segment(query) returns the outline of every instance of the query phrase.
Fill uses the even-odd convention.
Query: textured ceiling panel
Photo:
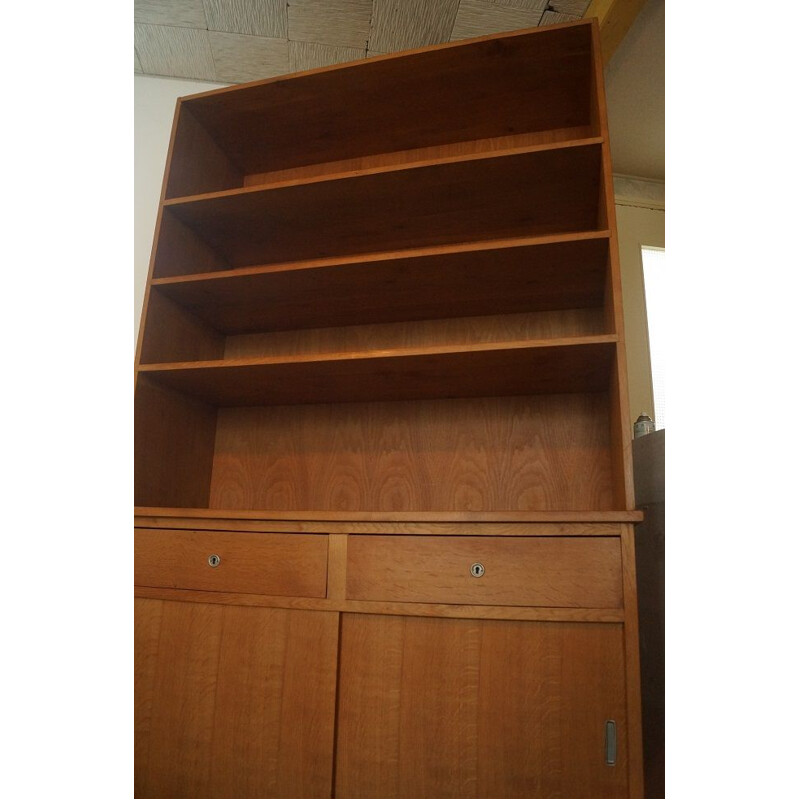
[[[289,72],[303,71],[364,58],[366,50],[362,49],[343,47],[336,47],[314,43],[289,41]]]
[[[264,79],[289,72],[288,43],[285,39],[274,39],[256,36],[209,31],[208,34],[216,70],[215,80],[233,83]]]
[[[288,13],[289,25],[289,39],[293,41],[312,42],[340,47],[358,48],[363,51],[366,47],[373,7],[372,0],[291,0]]]
[[[490,0],[461,0],[450,40],[455,40],[538,26],[545,7],[533,8],[523,8],[500,5]]]
[[[544,26],[575,21],[581,18],[578,16],[569,14],[550,11],[545,11],[539,25]]]
[[[134,0],[134,22],[139,23],[144,23],[202,29],[206,29],[206,18],[204,9],[203,0]]]
[[[286,38],[288,34],[287,13],[287,0],[205,0],[206,16],[209,30],[277,38]]]
[[[551,0],[548,5],[553,11],[561,13],[570,14],[582,18],[590,4],[590,0]]]
[[[401,3],[397,0],[374,0],[372,23],[368,49],[384,52],[393,52],[447,42],[450,38],[459,4],[459,0],[405,0]]]
[[[215,81],[216,77],[207,31],[183,27],[142,24],[134,24],[134,44],[144,73]]]
[[[134,47],[134,73],[142,73],[142,69],[141,64],[139,60],[138,54],[136,52]]]

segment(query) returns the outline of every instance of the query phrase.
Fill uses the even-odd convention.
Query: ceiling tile
[[[139,60],[138,54],[136,52],[134,47],[134,73],[142,73],[142,69],[141,64]]]
[[[208,32],[185,27],[177,27],[143,24],[135,24],[135,47],[144,73],[207,80],[215,80],[215,70],[208,39]]]
[[[313,69],[339,63],[363,59],[365,55],[365,48],[360,49],[356,48],[338,47],[307,42],[289,41],[288,46],[290,72],[295,72]]]
[[[548,3],[548,0],[491,0],[492,3],[496,5],[522,9],[538,10],[543,13],[549,5],[553,7],[554,3]]]
[[[451,41],[518,29],[538,26],[543,12],[543,8],[523,8],[500,5],[489,0],[461,0],[451,37]]]
[[[557,24],[575,21],[581,18],[581,17],[572,14],[560,13],[546,10],[542,17],[540,24],[542,26]]]
[[[375,0],[370,37],[368,46],[370,50],[389,52],[421,47],[448,41],[452,30],[459,4],[458,0]]]
[[[287,38],[287,0],[204,0],[209,30],[262,36],[274,38]]]
[[[288,12],[289,39],[294,41],[313,42],[335,46],[365,49],[369,33],[370,19],[372,15],[372,0],[290,0]]]
[[[590,0],[552,0],[549,3],[550,8],[556,12],[582,17],[590,4]]]
[[[134,7],[134,22],[203,29],[207,28],[203,0],[135,0]]]
[[[215,79],[221,82],[235,83],[263,79],[287,73],[289,69],[288,60],[288,42],[284,39],[279,39],[209,31],[208,35],[216,69]]]

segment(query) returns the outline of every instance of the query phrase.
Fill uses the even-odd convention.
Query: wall
[[[178,97],[210,90],[226,84],[222,84],[135,75],[134,80],[134,161],[134,292],[134,342],[138,337],[138,332],[164,170],[176,103]]]
[[[643,409],[654,415],[640,249],[641,245],[664,247],[664,183],[617,177],[615,181],[615,190],[626,329],[631,420],[635,420]],[[176,101],[178,97],[218,88],[220,84],[143,76],[136,76],[134,80],[135,122],[135,233],[134,250],[135,272],[135,317],[134,340],[137,338],[164,168]]]
[[[632,422],[644,411],[654,418],[654,409],[641,252],[641,246],[665,247],[664,183],[615,176],[615,201],[623,295],[624,320],[627,349],[630,412]]]

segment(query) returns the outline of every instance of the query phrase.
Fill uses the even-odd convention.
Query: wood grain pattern
[[[147,758],[144,769],[138,772],[139,797],[167,797],[180,798],[207,797],[212,760],[215,713],[215,697],[224,607],[189,603],[164,603],[161,615],[159,646],[151,686],[144,687],[145,692],[152,695],[152,709],[150,717],[137,719],[137,734],[148,741]],[[152,619],[146,621],[139,633],[147,639],[153,638],[148,626],[155,623]]]
[[[643,514],[641,510],[541,511],[530,510],[524,512],[508,510],[499,512],[451,511],[417,511],[409,512],[349,511],[344,512],[309,510],[302,511],[204,508],[135,507],[136,517],[153,517],[218,520],[247,520],[275,522],[296,521],[318,521],[335,526],[356,521],[383,524],[401,520],[405,523],[437,523],[436,529],[442,524],[471,524],[492,523],[492,529],[498,523],[538,525],[549,522],[586,524],[620,522],[642,522]],[[333,527],[330,532],[344,532]],[[619,533],[618,528],[613,531],[613,536]],[[142,527],[155,527],[149,524]],[[165,527],[174,527],[166,523]]]
[[[553,538],[445,537],[363,536],[350,536],[348,546],[347,599],[409,602],[597,608],[622,607],[621,557],[618,538]],[[475,562],[483,565],[485,573],[476,579],[469,570]]]
[[[243,186],[267,186],[286,181],[307,180],[324,176],[373,170],[394,166],[409,165],[441,158],[487,153],[595,138],[598,130],[590,125],[580,125],[571,127],[559,128],[441,144],[433,146],[363,155],[347,159],[330,161],[245,175]],[[304,45],[308,43],[290,43],[290,58],[294,44]],[[347,49],[337,48],[336,52],[347,53]]]
[[[607,273],[608,243],[605,232],[562,237],[485,242],[468,247],[426,249],[339,261],[317,261],[207,273],[200,276],[156,279],[154,288],[220,331],[231,334],[413,321],[469,316],[599,308],[603,305],[604,277]],[[564,333],[586,333],[613,332],[605,326],[563,327]],[[426,285],[426,296],[420,296],[419,286]],[[551,327],[547,335],[553,335],[557,328]]]
[[[155,287],[151,288],[144,325],[145,330],[140,351],[140,363],[153,363],[175,361],[216,359],[224,357],[225,345],[225,337],[206,322],[182,306],[171,300]]]
[[[140,375],[136,387],[134,401],[134,502],[140,505],[207,507],[217,415],[215,409],[197,400],[153,384],[146,376]]]
[[[345,797],[623,797],[626,791],[624,675],[621,626],[456,620],[347,615],[342,620],[340,719],[337,754],[336,794]],[[622,763],[610,769],[603,762],[604,720],[617,719]]]
[[[178,120],[173,139],[173,154],[168,175],[166,198],[198,193],[204,191],[214,191],[235,188],[243,185],[243,173],[220,148],[183,102],[178,101]]]
[[[595,523],[497,522],[488,524],[477,522],[372,522],[332,520],[325,522],[302,520],[263,520],[216,517],[198,517],[164,516],[136,513],[135,527],[205,530],[237,530],[247,532],[268,532],[354,534],[447,535],[472,536],[476,535],[491,536],[618,536],[620,531],[619,523]]]
[[[161,624],[164,602],[157,599],[135,598],[134,628],[135,645],[134,656],[134,709],[136,724],[134,739],[134,797],[143,797],[148,790],[145,779],[149,772],[149,763],[150,735],[153,712],[153,699],[156,671],[158,663]]]
[[[134,597],[145,599],[265,608],[397,616],[411,616],[437,618],[541,621],[569,623],[580,622],[603,623],[623,623],[625,619],[624,608],[570,608],[409,603],[401,602],[341,600],[325,598],[302,598],[178,589],[140,586],[135,588]]]
[[[477,317],[443,319],[294,330],[228,337],[225,341],[224,358],[233,360],[285,356],[304,356],[376,350],[386,351],[422,347],[453,347],[526,340],[540,340],[601,335],[606,333],[602,309],[587,308],[557,311],[488,315]]]
[[[155,668],[141,674],[137,690],[137,733],[148,744],[146,761],[137,761],[137,797],[319,797],[330,796],[332,761],[336,649],[338,641],[338,617],[335,613],[147,600],[137,600],[137,652],[141,647]],[[138,698],[153,696],[148,717]],[[158,650],[152,651],[157,627],[160,631]],[[160,606],[161,626],[155,617]]]
[[[626,613],[624,630],[625,634],[625,658],[627,703],[629,715],[629,747],[630,753],[629,780],[632,797],[644,796],[644,780],[643,763],[640,653],[635,546],[634,530],[632,525],[624,525],[620,541],[622,556],[624,608]]]
[[[332,613],[228,606],[224,608],[217,695],[212,777],[208,797],[239,798],[330,797],[331,790],[333,751],[338,615]]]
[[[134,580],[136,585],[307,597],[326,597],[328,541],[325,535],[232,533],[206,531],[137,529],[134,540]],[[210,567],[207,558],[214,553],[222,559],[217,567]]]
[[[343,68],[329,67],[296,77],[277,78],[234,90],[218,90],[191,97],[191,109],[226,153],[248,173],[266,172],[377,154],[541,130],[574,127],[588,124],[588,95],[591,73],[589,24],[582,23],[542,35],[539,31],[488,38],[481,41],[423,50],[399,60],[391,57],[368,58]]]
[[[355,352],[313,354],[306,356],[281,356],[253,359],[140,365],[140,372],[155,382],[220,407],[265,406],[475,397],[565,393],[607,392],[615,350],[614,336],[597,336],[554,340],[510,342]]]
[[[338,513],[349,519],[359,512],[463,512],[463,521],[476,520],[472,512],[493,511],[593,511],[613,509],[608,444],[607,404],[600,394],[395,403],[352,404],[220,410],[209,507],[290,511],[316,509],[323,518]]]
[[[170,212],[191,229],[209,247],[233,267],[492,239],[596,230],[600,155],[598,144],[578,144],[529,152],[472,156],[457,160],[307,182],[264,189],[257,187],[166,201]]]
[[[228,266],[227,261],[210,247],[195,233],[178,219],[169,209],[162,206],[159,231],[154,253],[151,277],[175,276],[223,269]]]
[[[327,597],[333,600],[344,600],[346,596],[347,562],[347,551],[349,535],[338,533],[328,536],[328,570]]]

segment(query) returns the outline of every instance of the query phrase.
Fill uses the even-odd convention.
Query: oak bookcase
[[[141,797],[641,797],[642,787],[638,649],[630,444],[620,286],[607,125],[596,22],[585,21],[470,40],[207,92],[177,102],[135,364],[136,796]]]

